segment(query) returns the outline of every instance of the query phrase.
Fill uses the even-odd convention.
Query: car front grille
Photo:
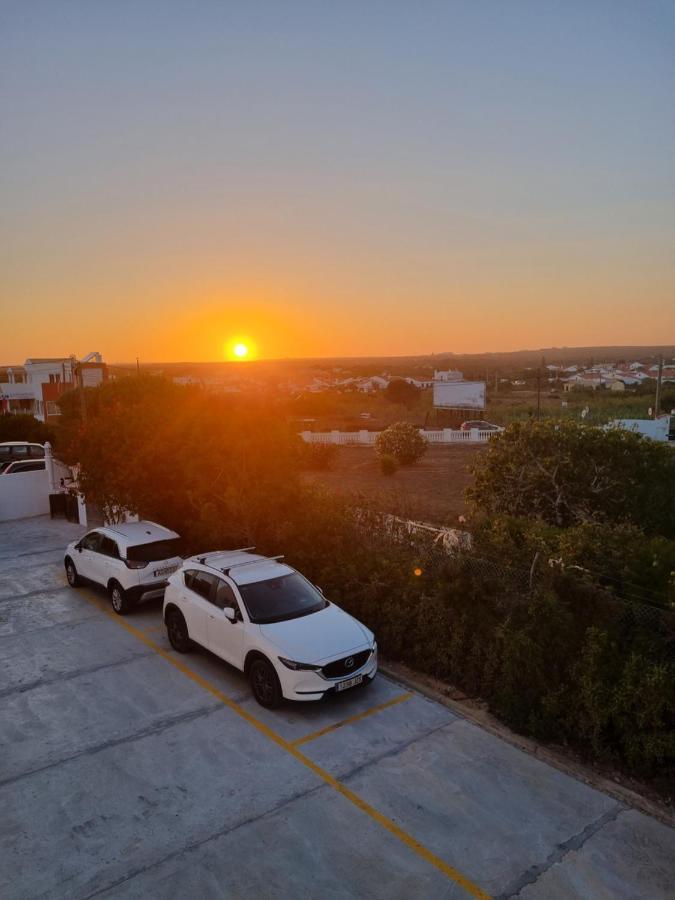
[[[359,670],[365,663],[371,654],[372,650],[365,650],[332,662],[322,668],[322,674],[327,678],[337,678],[348,675]]]

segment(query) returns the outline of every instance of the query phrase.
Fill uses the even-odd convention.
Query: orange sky
[[[389,4],[384,18],[373,4],[283,4],[263,4],[259,15],[246,5],[208,4],[198,17],[187,5],[77,4],[77,15],[63,15],[57,5],[16,4],[3,15],[0,52],[0,364],[99,350],[108,361],[218,360],[233,337],[249,337],[262,358],[480,352],[559,345],[675,344],[675,9],[647,0],[609,18],[598,4],[432,4],[423,16],[414,4]]]

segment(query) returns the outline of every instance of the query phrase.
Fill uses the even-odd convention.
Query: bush
[[[414,385],[401,378],[391,381],[385,389],[383,393],[386,400],[392,403],[399,404],[409,407],[413,406],[417,401],[421,391]]]
[[[375,445],[376,452],[381,456],[386,455],[393,456],[400,465],[410,465],[420,460],[427,450],[427,444],[416,426],[409,423],[399,422],[390,426],[378,435]]]
[[[335,444],[330,444],[308,443],[301,439],[298,452],[300,467],[312,470],[327,470],[333,467],[339,452],[339,447]]]
[[[570,422],[541,421],[528,423],[513,423],[503,433],[493,436],[486,452],[479,454],[474,468],[475,484],[468,494],[477,510],[489,515],[502,514],[533,518],[558,527],[568,527],[590,522],[614,524],[629,523],[649,533],[675,538],[675,455],[670,447],[623,429],[602,429]]]
[[[382,474],[386,476],[391,476],[395,474],[398,468],[398,463],[395,457],[387,453],[380,455],[379,461]]]
[[[11,441],[21,441],[34,442],[44,444],[47,440],[54,444],[54,429],[28,414],[20,414],[2,413],[0,417],[0,442]]]

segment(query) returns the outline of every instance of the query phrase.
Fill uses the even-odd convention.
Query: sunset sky
[[[675,2],[526,0],[275,2],[0,0],[0,364],[100,349],[107,361],[218,360],[233,341],[251,341],[260,357],[470,352],[562,345],[675,343]]]

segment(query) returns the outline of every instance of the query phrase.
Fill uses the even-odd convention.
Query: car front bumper
[[[336,685],[349,680],[357,676],[362,676],[362,682],[372,681],[376,674],[378,666],[377,651],[375,651],[360,669],[346,676],[334,679],[327,679],[312,671],[296,671],[287,669],[279,662],[276,667],[279,675],[283,696],[287,699],[298,701],[308,701],[319,700],[328,694],[336,692]]]

